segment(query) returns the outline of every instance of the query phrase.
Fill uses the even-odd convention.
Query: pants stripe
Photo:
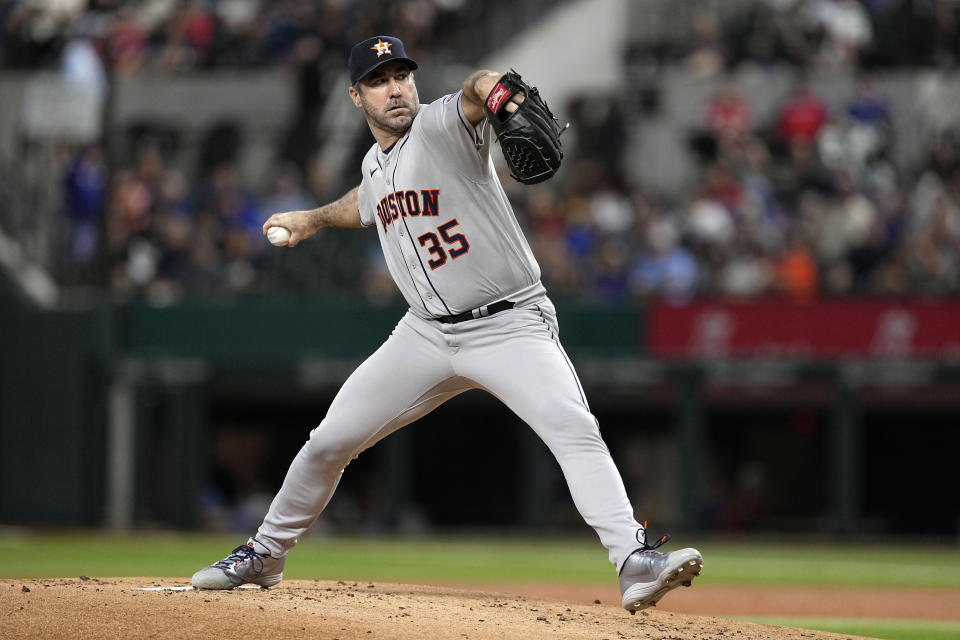
[[[550,333],[551,338],[554,342],[561,353],[575,382],[583,405],[590,411],[589,406],[581,385],[574,368],[553,330],[547,322],[538,304],[536,307],[540,315],[542,321]]]

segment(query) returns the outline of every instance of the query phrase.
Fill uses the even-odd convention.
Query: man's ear
[[[358,90],[355,86],[351,85],[348,90],[350,96],[356,107],[361,108],[362,104],[360,99],[360,95]]]

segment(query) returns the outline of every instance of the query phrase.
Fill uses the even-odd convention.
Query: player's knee
[[[596,418],[588,411],[584,405],[565,402],[547,404],[541,407],[538,418],[541,424],[546,425],[550,430],[576,437],[591,435],[599,435],[599,430]]]
[[[355,456],[360,443],[351,438],[349,431],[339,432],[326,428],[322,422],[321,425],[312,431],[306,446],[310,455],[315,461],[327,466],[334,466],[342,469]]]
[[[606,446],[602,438],[596,418],[582,406],[579,410],[559,411],[552,412],[546,415],[542,424],[546,427],[541,431],[545,438],[554,440],[565,448],[573,447],[579,450],[585,451],[606,449]]]

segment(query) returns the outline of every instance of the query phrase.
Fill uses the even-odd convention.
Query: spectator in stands
[[[870,20],[865,9],[858,0],[821,0],[811,4],[812,21],[822,30],[823,37],[817,57],[819,67],[829,69],[850,69],[858,66],[861,53],[872,41],[872,30]]]
[[[730,61],[733,67],[748,62],[769,66],[779,62],[786,62],[806,70],[815,62],[815,34],[807,14],[804,0],[766,0],[759,2],[753,2],[726,27],[725,41],[730,52]]]
[[[717,17],[713,12],[702,9],[694,12],[690,36],[685,44],[687,48],[684,54],[684,65],[695,77],[711,77],[717,75],[724,69],[725,61],[719,23]]]
[[[921,185],[931,192],[928,197],[917,197],[914,201],[920,207],[915,212],[913,224],[908,236],[911,286],[916,292],[939,295],[960,290],[960,206],[955,196],[946,189],[930,185]]]
[[[615,303],[624,301],[629,293],[630,259],[630,250],[626,242],[623,238],[615,236],[608,236],[601,239],[593,253],[590,268],[590,279],[584,292],[588,298],[608,303]]]
[[[772,175],[773,168],[771,154],[763,139],[754,135],[745,136],[742,146],[742,155],[739,161],[739,173],[743,191],[738,210],[743,225],[748,226],[752,237],[766,248],[780,245],[783,235],[783,230],[788,216],[778,197]]]
[[[234,67],[245,67],[254,66],[260,63],[255,34],[258,28],[262,9],[260,0],[220,0],[214,4],[213,10],[216,18],[214,22],[215,30],[210,55],[211,66]]]
[[[754,298],[765,294],[771,287],[774,277],[774,265],[761,247],[754,242],[742,240],[722,249],[723,258],[719,272],[715,278],[715,289],[717,293],[726,297],[741,298]]]
[[[698,197],[692,201],[689,209],[687,223],[687,231],[695,242],[696,246],[705,247],[725,246],[733,241],[736,235],[736,227],[731,212],[721,203],[714,199],[707,197]]]
[[[660,215],[650,222],[646,236],[646,247],[639,253],[632,267],[630,284],[632,293],[642,298],[658,298],[672,303],[681,304],[689,301],[696,294],[698,282],[698,267],[693,255],[680,241],[680,232],[677,225],[670,216]]]
[[[703,180],[703,185],[694,196],[699,201],[709,201],[722,206],[729,222],[730,229],[714,229],[709,232],[723,233],[725,237],[715,239],[722,242],[727,241],[728,232],[732,233],[736,216],[740,210],[744,195],[743,185],[739,177],[727,162],[717,162],[707,167]],[[693,224],[697,224],[697,212],[693,212]]]
[[[107,213],[107,237],[114,265],[112,275],[114,289],[122,295],[131,295],[146,291],[157,275],[159,263],[162,257],[162,248],[156,237],[157,226],[156,209],[164,171],[164,159],[156,148],[148,146],[139,150],[134,167],[125,168],[114,172],[110,188]]]
[[[837,172],[833,190],[826,202],[822,215],[815,226],[814,234],[815,250],[818,262],[824,266],[826,292],[833,294],[847,294],[861,289],[870,278],[876,261],[876,253],[883,243],[882,225],[877,208],[871,200],[856,189],[849,174],[845,172]]]
[[[542,184],[533,186],[527,189],[522,208],[518,212],[524,224],[531,232],[529,236],[531,247],[540,264],[543,280],[554,290],[568,294],[576,292],[578,268],[567,237],[568,228],[567,220],[556,193],[551,187]]]
[[[752,128],[752,115],[749,105],[740,92],[733,77],[727,77],[721,87],[707,102],[704,112],[704,121],[706,129],[717,141],[720,147],[728,147],[738,144]]]
[[[939,215],[936,224],[928,229],[917,232],[911,239],[911,290],[916,293],[935,295],[942,295],[957,291],[960,268],[958,261],[958,250],[957,239],[946,224],[947,215]]]
[[[146,232],[150,226],[150,214],[153,202],[149,186],[142,181],[132,169],[124,169],[114,173],[111,184],[108,205],[107,231],[109,244],[114,251],[123,251],[124,247],[135,237]]]
[[[179,170],[167,169],[162,177],[156,199],[153,228],[157,243],[159,254],[154,295],[161,295],[164,301],[171,302],[182,296],[193,277],[192,252],[194,240],[193,202],[190,197],[185,176]]]
[[[199,0],[190,0],[177,7],[166,26],[165,45],[160,58],[159,67],[164,70],[175,70],[180,71],[208,66],[212,60],[211,56],[217,29],[214,14]]]
[[[773,267],[774,271],[771,286],[771,293],[783,295],[792,300],[800,302],[811,301],[816,297],[818,290],[818,271],[816,262],[802,233],[799,229],[795,228],[788,231],[785,244],[782,249],[775,257]]]
[[[875,76],[869,73],[862,73],[857,80],[856,93],[846,105],[847,114],[857,123],[886,131],[892,127],[892,119],[891,106],[887,97],[881,92]]]
[[[3,45],[4,49],[0,58],[5,65],[16,68],[40,68],[55,65],[59,57],[66,31],[83,9],[85,3],[74,0],[61,2],[14,2],[0,8],[0,16],[4,20],[0,26],[0,41]]]
[[[106,197],[108,176],[102,148],[97,144],[84,147],[74,158],[67,169],[64,182],[64,200],[66,224],[65,233],[66,248],[64,266],[67,273],[75,269],[87,269],[93,266],[100,249],[100,228]],[[79,278],[88,277],[91,274],[82,274]]]
[[[268,193],[259,210],[266,212],[314,209],[316,202],[303,190],[299,170],[294,165],[283,165],[277,170]]]
[[[588,197],[587,202],[591,223],[597,235],[603,237],[620,237],[628,233],[635,223],[635,214],[631,201],[621,185],[616,184],[612,178],[603,181]]]
[[[107,85],[106,70],[94,39],[95,27],[91,19],[77,22],[70,32],[70,37],[63,50],[61,61],[61,73],[64,80],[67,84],[77,87],[83,87],[93,93],[98,107],[106,100]]]
[[[856,95],[846,104],[845,115],[827,124],[821,129],[818,140],[819,155],[825,165],[834,170],[847,170],[859,178],[878,160],[886,156],[892,141],[892,126],[891,109],[888,101],[879,91],[873,76],[863,75],[858,81]]]
[[[701,127],[692,134],[690,144],[701,163],[714,163],[719,157],[730,158],[738,153],[738,148],[744,141],[745,136],[752,129],[751,112],[749,106],[737,87],[736,82],[731,76],[723,80],[720,87],[705,103],[703,111],[703,121]]]
[[[114,16],[110,19],[112,24],[107,39],[106,60],[114,72],[122,76],[134,74],[143,68],[147,60],[147,47],[150,34],[139,22],[132,7],[125,5],[121,5]]]
[[[829,113],[826,103],[812,91],[807,81],[799,81],[790,95],[780,106],[777,115],[777,136],[791,149],[801,145],[805,146],[814,144],[821,129],[828,121]]]
[[[894,246],[884,257],[883,260],[876,270],[874,279],[871,285],[870,292],[882,296],[902,296],[910,293],[908,247],[904,244]]]
[[[782,102],[777,111],[771,146],[777,161],[770,174],[785,206],[796,207],[801,193],[808,189],[826,190],[830,188],[831,177],[822,163],[817,144],[822,128],[828,123],[828,109],[826,103],[812,91],[805,81],[799,81],[789,96]]]

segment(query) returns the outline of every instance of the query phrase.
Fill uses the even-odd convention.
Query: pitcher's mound
[[[290,580],[268,590],[198,591],[184,588],[189,583],[167,578],[85,578],[0,580],[0,638],[33,638],[218,639],[285,640],[289,638],[423,640],[538,639],[677,639],[690,640],[805,639],[850,638],[824,632],[765,626],[722,619],[651,610],[631,616],[616,603],[584,604],[495,593],[416,585]]]

